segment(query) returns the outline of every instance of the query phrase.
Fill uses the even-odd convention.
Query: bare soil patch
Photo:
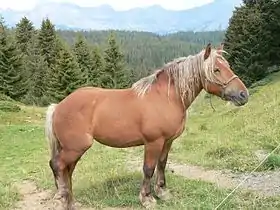
[[[37,189],[35,183],[25,180],[27,181],[21,182],[23,183],[16,184],[16,186],[19,192],[22,197],[22,200],[17,203],[15,209],[16,210],[21,210],[25,209],[34,210],[40,210],[38,209],[45,210],[49,210],[60,209],[58,205],[59,204],[57,204],[51,200],[52,195],[51,191],[44,191]]]
[[[38,189],[35,183],[31,181],[26,180],[26,181],[16,185],[17,188],[23,199],[16,203],[14,210],[64,210],[60,202],[52,199],[53,198],[53,194],[54,193],[49,190],[42,190]],[[76,208],[80,210],[95,210],[95,208],[90,208],[82,207],[81,203],[76,202]],[[129,208],[114,208],[108,207],[110,208],[104,208],[104,210],[129,210]]]

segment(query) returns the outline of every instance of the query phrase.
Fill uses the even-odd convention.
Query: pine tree
[[[47,84],[46,77],[47,79],[48,66],[47,62],[44,60],[43,56],[40,55],[36,36],[34,36],[28,46],[26,51],[27,53],[25,67],[29,72],[29,82],[28,93],[25,99],[25,103],[28,104],[33,104],[41,106],[42,105],[47,105],[47,97],[46,92]]]
[[[29,52],[30,50],[30,46],[34,40],[33,36],[34,37],[36,33],[36,31],[31,21],[29,20],[25,17],[23,17],[20,21],[20,22],[16,24],[15,33],[15,39],[16,45],[18,49],[21,54],[23,63],[23,73],[22,75],[24,79],[27,83],[28,87],[26,87],[29,91],[30,86],[32,85],[31,83],[32,71],[33,69],[28,66],[27,63],[29,63],[29,59],[32,59]]]
[[[280,34],[280,1],[268,0],[260,0],[256,1],[252,0],[244,0],[244,5],[239,8],[237,8],[230,20],[230,23],[225,35],[225,47],[229,54],[228,58],[234,69],[249,86],[254,82],[262,79],[276,68],[270,68],[280,64],[280,42],[279,38]]]
[[[35,29],[31,21],[25,17],[23,17],[20,21],[20,22],[16,24],[15,35],[16,44],[22,53],[25,54],[29,43],[33,36],[35,32]]]
[[[258,0],[243,0],[243,3],[247,6],[252,6],[258,3]]]
[[[4,20],[1,16],[0,21],[0,92],[12,98],[12,99],[19,100],[25,95],[27,91],[26,86],[26,81],[24,81],[22,74],[23,66],[22,62],[22,58],[17,50],[15,46],[15,41],[8,35],[7,28],[5,24]]]
[[[102,83],[101,84],[101,79],[100,79],[103,72],[103,61],[101,55],[101,54],[98,47],[94,47],[92,51],[92,67],[93,68],[89,69],[88,76],[88,85],[98,87],[100,87]]]
[[[104,74],[102,78],[102,86],[109,88],[123,88],[129,85],[129,79],[127,75],[128,74],[124,66],[124,55],[120,52],[119,47],[116,42],[116,41],[115,37],[113,33],[110,33],[110,35],[108,39],[108,47],[105,51],[104,59],[105,63],[104,70]]]
[[[47,63],[50,68],[53,66],[51,65],[55,65],[56,55],[57,51],[56,50],[56,38],[57,40],[55,28],[54,26],[48,18],[42,21],[41,27],[39,33],[38,40],[39,38],[38,46],[40,50],[40,54],[44,57],[44,59]]]
[[[100,70],[99,67],[99,61],[95,62],[96,61],[91,52],[87,44],[85,39],[80,36],[78,36],[75,42],[73,51],[74,51],[75,56],[81,70],[83,79],[83,84],[86,85],[98,86],[98,78],[101,72],[97,72]]]
[[[280,1],[268,0],[259,0],[258,3],[258,9],[260,10],[262,22],[262,32],[261,36],[263,40],[262,45],[263,50],[269,62],[270,66],[276,65],[280,65],[280,38],[279,40],[280,34]]]
[[[63,46],[60,51],[59,54],[56,64],[54,68],[52,76],[49,81],[50,83],[48,91],[48,94],[53,102],[57,102],[60,101],[75,90],[83,85],[83,78],[77,62],[76,61],[74,57],[66,46]]]
[[[268,72],[267,69],[268,64],[267,61],[268,60],[265,54],[264,45],[260,43],[264,43],[263,36],[262,38],[263,32],[262,28],[263,24],[260,12],[256,5],[252,4],[248,6],[246,5],[236,9],[231,19],[230,18],[230,23],[225,35],[225,49],[229,54],[228,59],[231,64],[233,69],[244,81],[248,86],[254,82],[266,76]]]
[[[44,88],[46,91],[44,95],[44,98],[49,98],[49,99],[53,98],[53,94],[55,94],[50,91],[53,87],[52,86],[53,79],[56,75],[57,73],[56,66],[60,55],[60,51],[64,49],[64,47],[62,43],[62,41],[57,35],[55,29],[55,27],[48,18],[47,18],[42,21],[41,28],[38,35],[38,46],[40,53],[44,60],[47,64],[47,67],[44,82]]]

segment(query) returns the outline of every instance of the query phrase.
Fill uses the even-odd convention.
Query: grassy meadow
[[[250,171],[260,162],[254,152],[260,150],[270,152],[278,145],[280,137],[279,126],[280,112],[279,108],[280,102],[280,74],[275,74],[262,82],[268,84],[257,86],[252,89],[249,104],[244,107],[237,108],[213,97],[212,102],[216,111],[214,112],[209,103],[209,99],[205,99],[202,93],[190,109],[185,133],[175,141],[170,156],[170,161],[202,166],[206,168],[217,169],[229,169],[235,171]],[[32,180],[42,189],[55,189],[51,172],[48,165],[49,155],[43,129],[45,113],[45,108],[27,107],[19,104],[21,111],[17,110],[14,102],[0,98],[0,209],[12,209],[15,204],[21,197],[14,184],[27,180]],[[135,209],[141,209],[138,199],[139,190],[143,175],[137,171],[127,170],[127,161],[135,156],[135,159],[142,159],[143,153],[143,148],[117,149],[106,147],[95,142],[92,148],[85,154],[77,166],[73,181],[75,198],[85,206],[96,208],[115,207],[129,207]],[[157,209],[214,209],[227,195],[232,190],[219,188],[213,184],[202,181],[190,180],[167,172],[167,182],[174,195],[172,200],[165,202],[158,201]],[[252,193],[238,190],[230,198],[220,209],[280,209],[279,197],[263,198]],[[279,150],[275,152],[259,170],[272,170],[280,166]]]

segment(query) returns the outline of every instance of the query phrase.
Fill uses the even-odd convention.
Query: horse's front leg
[[[167,161],[169,152],[173,141],[169,141],[165,143],[161,154],[158,161],[157,166],[156,178],[155,189],[156,196],[162,200],[167,200],[171,198],[171,194],[169,190],[166,188],[166,184],[165,171]]]
[[[144,158],[143,171],[144,177],[141,188],[139,196],[140,201],[143,206],[147,208],[151,208],[155,206],[156,202],[155,198],[152,196],[151,191],[151,179],[153,176],[155,168],[163,148],[164,143],[164,139],[158,139],[158,140],[151,142],[147,142],[145,145]]]

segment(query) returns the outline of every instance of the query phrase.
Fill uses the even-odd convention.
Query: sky
[[[52,1],[53,2],[65,2],[72,3],[76,4],[80,6],[96,6],[104,4],[108,4],[112,6],[116,10],[125,10],[136,7],[144,7],[157,4],[167,9],[174,10],[181,10],[190,8],[208,3],[215,0],[1,0],[0,7],[1,9],[5,9],[9,8],[15,10],[29,10],[35,7],[35,5],[39,3]]]

